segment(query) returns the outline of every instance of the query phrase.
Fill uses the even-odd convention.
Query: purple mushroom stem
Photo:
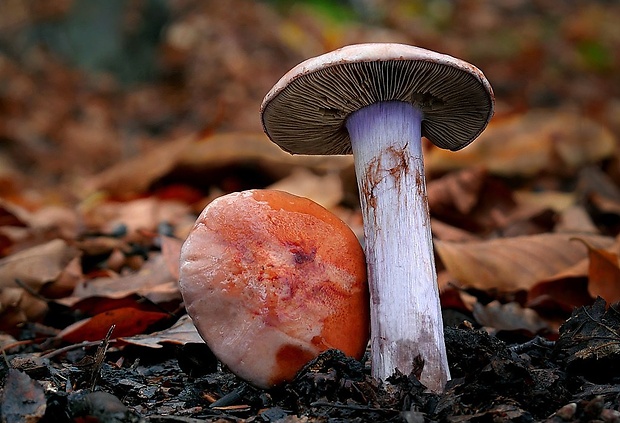
[[[352,146],[364,220],[365,244],[371,300],[371,355],[373,376],[383,380],[391,375],[396,368],[405,371],[411,370],[417,355],[426,360],[420,381],[432,390],[440,390],[450,378],[444,340],[442,319],[434,259],[421,144],[421,131],[422,111],[408,103],[397,101],[373,103],[351,114],[346,123]]]

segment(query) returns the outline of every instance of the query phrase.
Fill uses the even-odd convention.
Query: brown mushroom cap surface
[[[490,84],[480,70],[468,63],[450,56],[408,45],[388,43],[351,45],[304,61],[283,76],[266,96],[261,107],[263,126],[268,136],[285,151],[295,154],[351,154],[351,146],[345,122],[350,114],[373,103],[384,101],[403,101],[418,107],[423,113],[422,134],[439,147],[452,150],[458,150],[468,145],[483,131],[493,114],[494,98]]]
[[[310,200],[280,191],[268,190],[251,190],[222,196],[210,203],[201,214],[182,248],[180,272],[180,286],[187,310],[200,334],[218,358],[239,376],[257,386],[266,388],[291,379],[301,367],[324,350],[334,348],[358,359],[363,355],[369,336],[369,308],[364,255],[358,240],[349,227],[332,213]]]

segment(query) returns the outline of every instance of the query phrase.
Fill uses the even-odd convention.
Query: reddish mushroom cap
[[[301,367],[324,350],[334,348],[358,359],[364,354],[368,338],[368,296],[364,255],[358,240],[348,226],[333,214],[310,200],[280,191],[268,190],[251,190],[222,196],[209,204],[201,214],[182,248],[180,271],[180,286],[187,310],[200,334],[218,358],[240,377],[259,387],[266,388],[291,379]]]

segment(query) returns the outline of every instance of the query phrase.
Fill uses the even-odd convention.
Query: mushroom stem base
[[[349,116],[346,125],[351,139],[364,221],[366,254],[371,302],[371,355],[373,376],[384,381],[397,369],[407,375],[416,369],[415,363],[418,357],[424,360],[423,370],[418,376],[421,382],[431,390],[439,392],[450,378],[445,347],[442,318],[434,259],[421,144],[421,128],[422,112],[410,104],[402,102],[380,102],[361,109]]]

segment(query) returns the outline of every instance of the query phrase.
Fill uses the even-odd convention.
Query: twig
[[[354,410],[361,411],[379,412],[394,413],[399,413],[400,411],[395,409],[387,408],[378,408],[367,406],[351,404],[332,403],[325,401],[315,401],[310,404],[311,406],[320,407],[332,407],[337,408]]]
[[[543,338],[539,336],[537,336],[532,339],[522,344],[513,345],[508,348],[518,354],[522,353],[534,347],[548,348],[549,349],[553,348],[555,344],[555,341],[551,341]]]
[[[109,346],[110,340],[111,335],[114,330],[116,325],[112,325],[109,329],[105,338],[101,342],[96,352],[95,357],[95,361],[91,376],[90,385],[91,391],[94,391],[96,384],[98,378],[104,361],[107,350]]]
[[[100,345],[101,341],[86,341],[79,343],[66,346],[52,351],[48,353],[42,355],[41,358],[51,358],[61,354],[75,349],[88,347]],[[117,341],[113,339],[114,340],[109,340],[109,344],[115,343]]]

